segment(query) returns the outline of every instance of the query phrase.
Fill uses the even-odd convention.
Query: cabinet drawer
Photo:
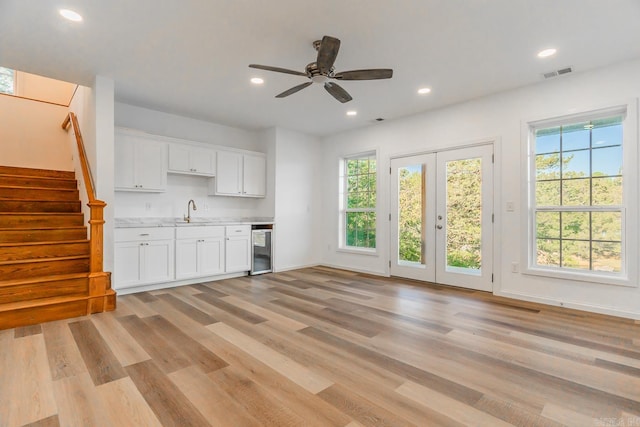
[[[176,228],[176,239],[211,238],[220,237],[224,237],[225,233],[225,227],[221,226],[184,226]]]
[[[173,227],[158,227],[150,228],[145,227],[141,228],[115,228],[114,239],[116,242],[137,241],[161,240],[174,239],[175,232]]]
[[[250,235],[251,230],[251,226],[249,225],[237,225],[235,226],[226,226],[226,237],[241,236],[246,236]]]

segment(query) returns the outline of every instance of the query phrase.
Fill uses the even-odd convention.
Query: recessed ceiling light
[[[60,9],[59,11],[60,15],[64,17],[66,19],[75,22],[79,22],[83,20],[82,16],[78,13],[72,10],[66,9]]]
[[[423,94],[427,94],[431,92],[431,88],[425,87],[418,89],[418,94],[425,95]]]
[[[264,83],[264,81],[263,79],[258,77],[251,78],[251,83],[256,85],[260,85]]]
[[[351,110],[349,111],[347,111],[346,115],[349,116],[355,116],[357,115],[357,111]]]
[[[553,55],[558,51],[554,48],[548,48],[550,49],[545,49],[539,52],[537,55],[539,58],[543,58],[548,57]]]

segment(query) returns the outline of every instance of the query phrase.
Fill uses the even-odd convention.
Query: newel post
[[[90,300],[87,308],[88,314],[115,309],[115,293],[110,288],[110,274],[103,271],[103,244],[104,208],[107,204],[100,200],[95,200],[88,203],[90,210],[90,261],[89,288]]]
[[[103,272],[103,226],[105,222],[103,213],[106,203],[100,200],[96,200],[88,203],[88,207],[90,208],[90,218],[89,222],[90,226],[90,272],[93,273]]]

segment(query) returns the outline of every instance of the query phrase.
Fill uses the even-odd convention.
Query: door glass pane
[[[481,267],[481,249],[482,187],[481,158],[473,158],[450,161],[446,163],[447,192],[446,197],[446,249],[447,271],[457,271],[464,270],[471,274],[479,274]]]
[[[424,231],[425,199],[425,167],[421,164],[417,164],[398,168],[398,263],[416,263],[423,264],[425,259],[423,249]]]

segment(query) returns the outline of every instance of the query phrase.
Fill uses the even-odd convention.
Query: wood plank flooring
[[[640,426],[640,322],[504,299],[485,293],[319,267],[274,274],[225,280],[119,297],[117,311],[21,328],[0,331],[0,427],[43,426],[560,426]]]

